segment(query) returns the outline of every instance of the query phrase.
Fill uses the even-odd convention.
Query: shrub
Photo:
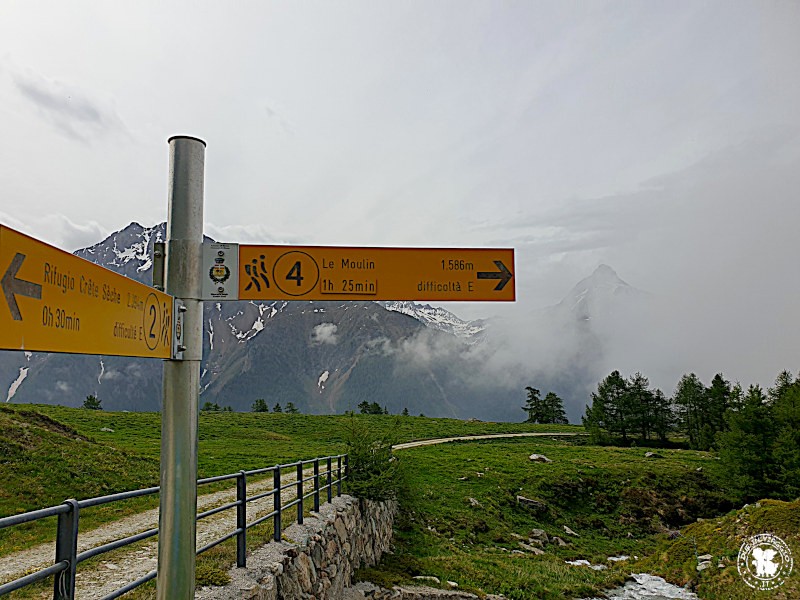
[[[102,410],[102,406],[101,402],[96,396],[92,395],[88,395],[85,400],[83,404],[83,408],[91,410]]]
[[[349,457],[349,470],[346,482],[348,493],[360,498],[381,501],[399,498],[404,487],[405,480],[401,461],[391,453],[394,440],[386,433],[380,433],[373,429],[362,419],[351,416],[345,432],[346,450]]]

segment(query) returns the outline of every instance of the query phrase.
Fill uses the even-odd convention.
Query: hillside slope
[[[637,567],[656,573],[678,583],[691,585],[701,598],[716,598],[728,600],[749,600],[753,598],[766,598],[778,600],[790,600],[800,598],[800,515],[800,499],[790,502],[766,499],[715,519],[701,520],[682,529],[680,537],[674,540],[663,539],[650,557],[639,563]],[[790,548],[794,558],[794,568],[783,584],[770,591],[757,591],[745,585],[737,569],[737,558],[743,542],[753,535],[769,533],[780,537]],[[698,556],[710,554],[712,559],[708,568],[698,572]]]

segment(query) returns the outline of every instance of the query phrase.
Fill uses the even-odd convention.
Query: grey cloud
[[[504,230],[517,245],[517,282],[519,298],[540,277],[559,277],[570,286],[578,281],[563,273],[585,263],[584,277],[601,261],[608,261],[630,285],[649,292],[641,303],[622,307],[590,322],[564,320],[550,310],[535,311],[527,302],[505,307],[504,317],[492,320],[483,343],[471,350],[449,346],[422,335],[393,349],[407,367],[458,362],[467,365],[465,376],[491,381],[508,388],[573,378],[572,396],[564,398],[571,417],[577,418],[598,380],[616,368],[626,375],[640,371],[649,377],[652,384],[671,394],[682,373],[695,372],[707,382],[718,371],[733,381],[770,385],[779,370],[799,368],[796,341],[800,335],[796,308],[791,299],[800,297],[800,280],[794,276],[800,205],[796,201],[800,180],[795,161],[800,155],[800,136],[784,133],[750,139],[707,157],[686,168],[647,183],[646,189],[601,198],[571,201]],[[561,253],[566,255],[550,264],[549,259]]]
[[[115,380],[120,378],[123,376],[121,372],[116,370],[109,370],[105,372],[101,375],[101,380]]]
[[[317,344],[326,344],[335,345],[338,341],[338,337],[336,334],[338,326],[333,323],[321,323],[313,328],[312,333],[312,341]]]
[[[102,239],[110,233],[103,228],[95,221],[88,221],[84,223],[76,223],[65,215],[61,214],[53,214],[47,216],[43,219],[49,226],[53,230],[57,232],[57,237],[54,241],[60,248],[71,251],[77,249],[86,247],[95,244],[100,239]]]
[[[265,111],[270,121],[274,122],[277,126],[278,130],[282,133],[290,135],[294,135],[294,129],[290,122],[283,116],[283,112],[268,104],[269,105],[265,105]]]
[[[12,78],[21,95],[32,103],[44,118],[62,134],[71,139],[85,143],[95,138],[112,133],[120,133],[126,136],[130,135],[122,121],[113,108],[98,100],[89,98],[79,90],[53,80],[29,73],[15,73]]]
[[[110,232],[95,221],[87,221],[83,223],[77,223],[63,214],[56,213],[45,215],[28,215],[25,223],[5,213],[0,210],[0,222],[27,234],[32,230],[39,229],[49,231],[50,236],[39,238],[64,250],[72,251],[94,245],[97,241],[105,238]]]
[[[275,230],[273,227],[255,222],[244,225],[236,225],[218,226],[213,223],[205,222],[205,233],[214,239],[221,242],[261,244],[279,244],[296,245],[301,244],[305,241],[298,235]]]

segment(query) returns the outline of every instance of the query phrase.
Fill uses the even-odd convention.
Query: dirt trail
[[[157,538],[151,538],[143,542],[100,556],[99,563],[87,568],[82,564],[78,566],[76,581],[76,597],[82,600],[101,598],[156,569],[157,563]],[[101,545],[158,527],[158,508],[132,515],[87,531],[80,531],[78,542],[78,553]],[[0,582],[9,581],[53,564],[54,542],[50,542],[8,555],[0,557]],[[232,508],[197,522],[197,548],[201,547],[236,529],[236,510]],[[204,511],[236,500],[236,488],[207,494],[198,497],[198,512]],[[273,496],[269,496],[247,503],[248,523],[273,511]],[[272,478],[247,483],[247,497],[273,490]],[[281,497],[283,506],[296,498],[296,487],[292,486],[282,491]],[[296,482],[295,472],[282,476],[283,484]],[[313,469],[307,469],[304,473],[304,478],[313,476]],[[306,494],[314,487],[310,480],[306,485]],[[325,502],[327,491],[321,490],[321,502]],[[293,512],[297,508],[292,506],[288,510]],[[305,502],[313,502],[313,498],[308,498]]]
[[[560,433],[544,432],[530,432],[526,433],[490,434],[432,439],[416,441],[393,445],[393,450],[402,450],[416,447],[439,444],[458,441],[470,441],[522,437],[545,437],[576,436],[585,435],[584,433],[578,432],[564,432]]]

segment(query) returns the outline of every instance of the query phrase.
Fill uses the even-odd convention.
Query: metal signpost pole
[[[163,367],[161,468],[157,600],[188,600],[194,597],[196,532],[198,411],[200,366],[202,350],[202,323],[201,276],[203,229],[203,195],[205,142],[195,138],[179,136],[170,138],[170,173],[166,243],[166,290],[186,307],[183,324],[184,333],[183,360],[166,360]]]

